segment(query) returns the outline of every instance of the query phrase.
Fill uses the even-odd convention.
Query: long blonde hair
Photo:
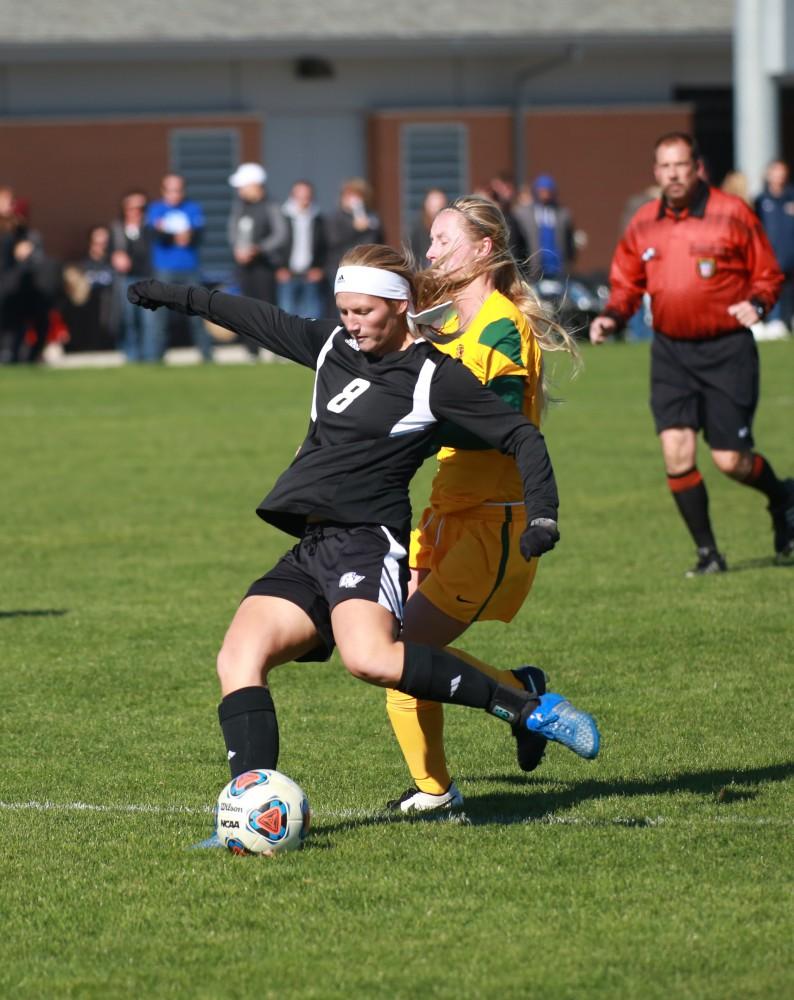
[[[509,248],[509,232],[506,220],[499,206],[485,196],[467,195],[457,199],[441,211],[453,211],[457,213],[462,227],[470,239],[478,241],[489,237],[493,247],[492,253],[468,267],[449,274],[443,272],[437,263],[416,275],[416,304],[418,309],[429,308],[451,298],[478,277],[489,274],[496,289],[513,303],[525,318],[543,352],[566,351],[572,359],[574,374],[581,366],[580,352],[572,335],[555,319],[551,310],[542,303],[535,292],[522,276],[518,265]],[[541,379],[541,400],[544,407],[549,397],[545,373]]]

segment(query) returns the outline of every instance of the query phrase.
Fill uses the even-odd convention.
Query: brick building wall
[[[620,219],[627,199],[652,183],[653,142],[660,134],[672,130],[691,130],[693,109],[687,104],[674,105],[534,108],[523,115],[527,176],[519,181],[527,182],[541,173],[552,173],[558,184],[561,200],[571,209],[576,226],[587,234],[587,244],[578,256],[577,269],[583,273],[607,269],[619,232]],[[374,114],[369,121],[369,170],[389,242],[398,242],[402,238],[401,173],[402,164],[401,129],[406,124],[435,122],[463,124],[467,137],[468,190],[482,184],[499,171],[513,170],[514,120],[510,110],[496,109],[469,111],[439,109],[432,111],[392,111]]]
[[[172,131],[179,128],[202,129],[221,128],[238,130],[241,159],[258,160],[262,157],[262,126],[258,116],[224,114],[129,118],[125,117],[72,120],[0,120],[0,183],[7,184],[31,204],[31,224],[42,231],[48,253],[65,260],[78,259],[85,254],[87,230],[94,224],[106,223],[118,215],[119,198],[131,187],[141,187],[153,198],[158,196],[161,176],[171,167],[169,150]]]

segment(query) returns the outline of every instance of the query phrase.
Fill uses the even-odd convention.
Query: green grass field
[[[542,564],[533,596],[513,625],[478,624],[459,645],[504,666],[536,661],[552,675],[553,685],[596,714],[603,732],[602,755],[592,763],[552,746],[541,769],[528,777],[517,770],[506,725],[463,708],[446,713],[450,764],[466,799],[465,816],[455,821],[392,820],[380,806],[409,783],[385,718],[383,693],[351,679],[339,664],[284,666],[273,677],[283,736],[280,767],[307,789],[315,827],[305,852],[269,860],[187,849],[209,833],[211,805],[228,776],[216,715],[215,652],[243,590],[285,549],[288,540],[258,520],[253,509],[294,453],[306,426],[311,376],[290,366],[94,371],[0,370],[2,537],[0,616],[2,714],[0,995],[18,998],[224,997],[379,998],[780,998],[793,995],[794,749],[792,718],[794,567],[775,567],[763,497],[720,478],[702,453],[717,533],[733,572],[717,578],[683,580],[694,552],[667,492],[647,405],[647,347],[617,345],[586,353],[586,370],[572,385],[562,380],[546,429],[560,485],[562,543]],[[757,443],[781,473],[794,474],[794,343],[762,345],[763,393],[756,424]],[[432,470],[425,468],[415,484],[420,505]]]

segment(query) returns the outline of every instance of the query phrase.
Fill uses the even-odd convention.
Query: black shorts
[[[324,524],[309,526],[303,538],[267,573],[250,586],[245,596],[273,596],[285,599],[303,609],[316,627],[320,640],[317,646],[299,658],[303,661],[323,661],[329,658],[335,645],[330,616],[334,607],[346,600],[361,599],[380,604],[389,610],[401,625],[409,577],[406,540],[400,539],[388,529],[378,525],[349,526]]]
[[[654,337],[651,352],[651,406],[657,433],[667,429],[681,427],[702,430],[710,448],[720,450],[747,451],[753,447],[752,423],[758,400],[759,388],[759,365],[757,348],[752,333],[742,330],[711,339],[695,340],[677,340],[658,333]]]

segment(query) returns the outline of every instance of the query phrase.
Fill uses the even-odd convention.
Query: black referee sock
[[[667,482],[680,513],[684,520],[697,547],[716,551],[716,542],[712,529],[709,514],[709,504],[707,491],[701,475],[695,466],[691,469],[681,474],[667,476]]]
[[[275,707],[268,688],[253,686],[239,689],[224,697],[218,708],[219,719],[226,747],[232,779],[249,770],[258,768],[275,769],[278,761],[279,747],[279,735]]]
[[[786,498],[786,492],[783,482],[778,479],[771,466],[764,456],[754,452],[752,467],[747,477],[738,481],[761,492],[768,498],[770,507],[774,508],[782,504]]]
[[[445,650],[404,641],[405,655],[403,673],[400,681],[396,686],[399,691],[421,699],[483,709],[514,726],[523,715],[537,706],[538,700],[524,691],[498,684],[495,680]]]

